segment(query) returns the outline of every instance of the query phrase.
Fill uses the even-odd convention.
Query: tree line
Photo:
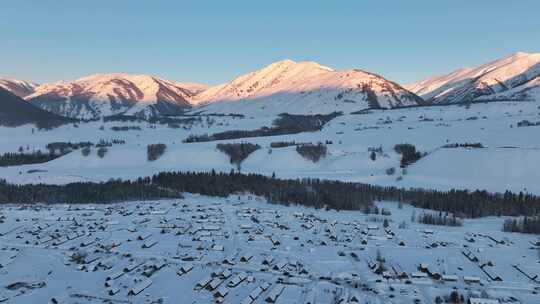
[[[423,213],[416,217],[416,221],[420,223],[431,225],[448,226],[462,226],[462,221],[454,215],[449,215],[445,214],[443,215],[440,211],[438,215],[431,213]]]
[[[363,210],[367,207],[371,208],[374,201],[392,201],[408,203],[416,207],[451,213],[457,217],[464,218],[475,218],[487,216],[500,216],[504,215],[513,216],[523,215],[528,216],[540,215],[540,197],[535,195],[508,191],[504,193],[491,193],[486,191],[450,190],[446,191],[419,189],[413,188],[407,189],[390,186],[386,187],[360,183],[313,179],[278,179],[257,174],[241,174],[237,172],[225,173],[217,173],[213,172],[163,172],[152,177],[152,182],[166,188],[170,188],[175,190],[210,195],[224,196],[238,192],[248,192],[265,197],[270,201],[277,202],[296,203],[308,206],[317,207],[325,206],[340,210]]]
[[[227,140],[244,138],[272,136],[278,135],[293,134],[304,132],[313,132],[321,130],[325,124],[336,117],[340,116],[343,113],[337,112],[329,114],[305,115],[296,115],[284,113],[279,115],[279,117],[273,121],[273,127],[264,127],[253,130],[231,130],[212,134],[194,135],[190,135],[182,141],[186,143],[203,142],[222,140]]]
[[[0,155],[0,167],[16,166],[28,164],[33,164],[44,163],[60,157],[67,153],[56,153],[52,152],[44,153],[39,150],[38,151],[29,153],[25,153],[21,152],[16,153],[10,152]]]
[[[479,142],[474,143],[470,143],[467,142],[463,143],[454,143],[446,144],[441,147],[445,148],[484,148],[483,144]]]
[[[507,219],[503,224],[502,230],[508,232],[530,233],[533,234],[540,234],[540,216],[536,216],[528,217],[527,216],[519,219]]]
[[[85,183],[73,183],[65,185],[47,185],[43,184],[21,185],[10,184],[0,179],[0,203],[4,204],[9,203],[17,204],[22,203],[67,203],[71,204],[94,203],[107,203],[134,200],[145,200],[163,198],[177,198],[182,196],[179,193],[148,183],[148,180],[140,179],[133,181],[111,180],[107,182],[99,183],[83,182]]]
[[[451,213],[462,218],[475,218],[494,215],[525,216],[540,216],[540,196],[519,192],[491,193],[484,191],[451,190],[447,191],[377,186],[368,184],[315,179],[282,179],[256,174],[242,174],[238,172],[222,173],[211,172],[163,172],[150,177],[140,178],[136,181],[112,181],[104,183],[78,183],[61,186],[37,185],[12,185],[4,181],[0,183],[0,203],[21,203],[44,202],[72,203],[105,202],[123,200],[134,200],[170,196],[171,193],[188,192],[223,197],[242,192],[252,193],[266,198],[271,202],[289,204],[298,204],[318,208],[326,207],[341,210],[371,210],[374,201],[392,201],[408,203],[416,207]]]

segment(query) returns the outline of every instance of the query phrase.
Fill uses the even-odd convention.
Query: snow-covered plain
[[[454,288],[471,297],[485,295],[505,301],[518,301],[522,303],[538,303],[537,282],[528,278],[515,267],[529,274],[538,274],[537,251],[529,248],[538,238],[531,236],[499,232],[504,218],[466,219],[463,227],[439,227],[417,224],[411,217],[424,211],[405,205],[401,209],[397,203],[379,202],[378,206],[390,211],[391,215],[367,215],[352,211],[344,212],[317,210],[303,207],[272,205],[259,198],[247,195],[216,198],[186,194],[184,199],[97,205],[4,205],[0,207],[0,276],[2,284],[0,299],[13,303],[143,303],[266,303],[271,295],[277,295],[277,303],[433,303],[436,296],[448,296]],[[373,267],[379,251],[384,261],[386,272],[377,274]],[[503,281],[492,281],[487,273],[499,275]],[[423,263],[433,278],[418,269]],[[480,261],[476,262],[463,255],[470,253]],[[389,222],[388,228],[383,229],[384,218]],[[479,267],[489,261],[494,265]]]
[[[241,165],[241,172],[253,172],[287,178],[296,177],[314,177],[407,187],[481,189],[492,191],[524,191],[540,194],[540,170],[536,167],[540,160],[540,127],[516,127],[521,120],[540,121],[538,102],[498,102],[465,106],[424,107],[374,111],[361,115],[344,115],[332,120],[319,132],[231,140],[222,142],[249,142],[259,144],[262,148],[249,156]],[[176,129],[146,123],[94,122],[66,126],[48,131],[32,131],[32,126],[13,128],[0,128],[0,153],[17,151],[21,146],[30,150],[43,149],[47,143],[58,141],[90,141],[96,143],[101,139],[123,139],[127,144],[112,146],[104,158],[99,158],[94,150],[86,157],[76,151],[47,163],[0,168],[0,178],[17,183],[66,183],[76,181],[105,181],[111,178],[135,178],[169,170],[178,171],[228,171],[237,167],[229,163],[227,156],[216,149],[216,142],[196,143],[181,143],[190,134],[216,133],[226,130],[251,130],[271,125],[275,116],[249,116],[243,117],[215,117],[205,118],[189,127]],[[271,141],[293,141],[300,142],[323,142],[330,139],[329,154],[316,164],[301,157],[292,147],[270,149]],[[402,172],[399,167],[400,156],[392,148],[399,143],[410,143],[429,154]],[[160,159],[149,163],[146,158],[147,144],[165,143],[168,149]],[[446,143],[480,142],[485,146],[481,149],[441,148]],[[383,151],[373,162],[369,157],[368,148],[381,146]],[[112,126],[139,126],[142,130],[112,131]],[[392,167],[396,168],[396,174],[388,175],[386,170]]]

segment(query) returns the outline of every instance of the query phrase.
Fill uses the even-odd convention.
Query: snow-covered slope
[[[419,95],[429,102],[444,104],[474,101],[511,100],[517,101],[528,100],[540,100],[539,78],[540,74],[540,53],[527,53],[519,52],[510,56],[473,68],[460,69],[449,74],[420,81],[405,87]]]
[[[26,97],[29,102],[51,112],[65,116],[84,119],[92,119],[104,116],[122,114],[149,117],[166,114],[178,114],[184,109],[190,107],[189,100],[195,93],[189,89],[169,81],[146,75],[116,74],[95,74],[70,82],[60,82],[42,85],[36,88],[34,93]]]
[[[197,94],[209,88],[210,87],[206,84],[194,82],[175,82],[174,84],[179,87],[189,90],[191,93],[196,94]]]
[[[24,97],[33,93],[35,89],[38,85],[34,83],[29,82],[15,79],[4,78],[0,78],[0,88],[2,88],[20,97]]]
[[[272,64],[260,70],[239,77],[228,83],[210,88],[195,96],[192,102],[201,106],[198,110],[202,110],[208,113],[251,113],[258,112],[268,114],[273,114],[285,112],[299,114],[328,113],[336,111],[350,112],[370,108],[392,108],[422,104],[422,99],[395,83],[375,74],[355,69],[337,71],[314,62],[295,62],[291,60],[284,60]]]
[[[26,124],[33,124],[41,128],[48,128],[58,126],[72,121],[71,119],[65,118],[43,110],[30,104],[20,97],[5,89],[0,87],[0,126],[11,126],[9,127],[20,126]],[[6,136],[7,140],[12,137]]]

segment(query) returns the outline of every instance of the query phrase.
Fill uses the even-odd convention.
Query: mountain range
[[[350,112],[373,108],[393,108],[422,105],[488,101],[531,101],[540,100],[540,53],[527,53],[519,52],[474,68],[463,68],[447,74],[430,78],[402,86],[379,75],[358,69],[335,70],[311,61],[296,62],[291,60],[278,61],[260,69],[240,76],[223,84],[209,87],[198,83],[180,83],[146,75],[136,75],[119,73],[95,74],[72,81],[63,81],[39,85],[30,82],[11,79],[0,79],[0,87],[42,109],[62,116],[80,119],[97,119],[101,117],[120,114],[147,117],[182,114],[187,111],[194,113],[229,113],[248,114],[259,113],[272,115],[284,112],[296,114],[309,114],[328,113],[336,111]]]
[[[540,100],[540,53],[530,53],[519,52],[510,56],[490,62],[475,68],[463,68],[445,75],[430,78],[405,86],[408,89],[423,98],[426,102],[436,104],[448,104],[481,101],[531,101]]]
[[[180,114],[192,105],[188,102],[197,92],[186,87],[193,87],[192,83],[184,87],[180,84],[146,75],[134,75],[115,73],[113,74],[96,74],[68,82],[58,82],[38,86],[33,93],[25,97],[27,101],[45,110],[64,116],[82,119],[95,119],[101,117],[121,114],[145,117]]]
[[[291,60],[282,60],[256,71],[239,77],[227,83],[210,88],[196,95],[192,102],[200,107],[196,109],[209,113],[250,113],[259,112],[269,114],[278,114],[285,111],[295,114],[313,114],[330,113],[336,111],[351,112],[371,108],[392,108],[418,105],[423,104],[423,100],[399,85],[373,73],[355,69],[337,71],[314,62],[295,62]]]

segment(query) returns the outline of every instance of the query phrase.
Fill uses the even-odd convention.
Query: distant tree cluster
[[[166,125],[171,128],[179,128],[182,126],[190,126],[197,122],[201,122],[202,120],[201,116],[194,117],[190,117],[182,118],[162,116],[146,118],[142,117],[127,115],[114,115],[102,118],[104,122],[128,122],[141,123],[146,122],[152,124],[157,124]]]
[[[0,203],[67,203],[71,204],[88,203],[107,203],[132,200],[145,200],[163,198],[174,198],[181,197],[180,193],[173,191],[162,189],[158,186],[150,184],[148,179],[140,179],[136,181],[128,181],[112,180],[105,183],[75,183],[64,185],[47,185],[43,184],[21,185],[12,185],[0,180]]]
[[[469,143],[465,142],[467,143],[453,143],[444,145],[443,148],[484,148],[483,144],[478,142],[476,143]]]
[[[235,165],[239,168],[242,161],[246,159],[249,155],[259,149],[260,149],[260,145],[249,143],[237,143],[223,144],[221,143],[216,145],[216,148],[220,151],[228,155],[230,159],[230,163]]]
[[[102,147],[110,147],[114,145],[119,145],[127,143],[124,141],[126,140],[118,139],[114,139],[108,140],[100,139],[98,143],[95,145],[97,148]]]
[[[274,127],[277,131],[285,134],[290,133],[313,132],[322,130],[325,124],[337,117],[341,116],[343,114],[340,112],[334,112],[329,114],[303,115],[296,115],[284,113],[279,116],[273,123]]]
[[[125,115],[119,114],[121,115],[114,115],[106,116],[102,118],[103,122],[133,122],[140,123],[148,121],[145,118],[131,115]]]
[[[375,152],[373,151],[371,151],[370,154],[370,158],[372,161],[376,161],[377,156]]]
[[[517,127],[525,127],[536,126],[540,126],[540,121],[538,122],[531,122],[527,120],[523,120],[517,123]]]
[[[283,141],[280,141],[276,142],[271,142],[270,145],[271,148],[282,148],[291,146],[295,146],[298,144],[294,141],[289,141],[291,142]]]
[[[28,164],[33,164],[44,163],[60,157],[66,154],[54,153],[43,153],[39,150],[31,153],[25,153],[21,152],[17,153],[12,153],[10,152],[0,155],[0,167],[16,166]]]
[[[516,232],[534,234],[540,234],[540,216],[534,216],[532,217],[525,217],[518,219],[507,219],[503,224],[502,230],[506,232]]]
[[[141,127],[139,126],[114,126],[110,128],[113,131],[120,131],[137,130],[141,130]]]
[[[80,149],[80,148],[93,146],[93,143],[86,141],[88,142],[78,142],[74,143],[70,142],[53,142],[46,145],[46,147],[49,151],[49,153],[56,154],[65,154],[70,152],[73,150]]]
[[[397,153],[402,155],[401,163],[401,167],[404,168],[411,164],[415,162],[424,156],[420,151],[417,151],[415,146],[411,144],[405,143],[403,144],[395,144],[394,149]]]
[[[378,100],[377,94],[372,89],[370,84],[364,83],[361,87],[361,89],[365,96],[367,101],[368,101],[369,108],[374,109],[381,109],[381,106]]]
[[[319,161],[322,158],[326,157],[327,153],[327,147],[326,145],[321,143],[316,144],[312,144],[311,143],[307,144],[302,144],[296,147],[296,151],[304,158],[309,160],[315,163]]]
[[[99,158],[104,158],[108,151],[107,147],[102,146],[97,149],[97,154]]]
[[[84,142],[55,142],[49,143],[45,146],[49,153],[44,153],[39,150],[31,153],[25,152],[22,146],[19,150],[19,153],[6,153],[0,156],[0,167],[24,165],[25,164],[31,164],[44,163],[68,154],[74,150],[81,149],[81,154],[86,157],[90,154],[92,145],[98,147],[98,155],[102,158],[104,157],[107,151],[106,147],[110,147],[114,144],[124,144],[125,141],[117,139],[106,141],[101,139],[98,144],[86,141]]]
[[[394,175],[396,171],[397,170],[393,167],[389,167],[391,168],[387,168],[385,171],[386,174],[389,175]]]
[[[455,290],[454,290],[448,295],[443,296],[445,297],[437,296],[435,298],[435,304],[441,304],[445,303],[456,304],[463,304],[467,303],[467,302],[464,295]]]
[[[243,138],[258,137],[292,134],[304,132],[314,132],[322,129],[325,124],[336,117],[340,116],[341,112],[335,112],[330,114],[304,115],[280,114],[278,118],[273,121],[273,127],[264,127],[254,130],[234,130],[211,134],[195,135],[189,135],[183,142],[187,143],[237,139]]]
[[[81,152],[82,156],[86,157],[91,153],[91,149],[88,145],[86,148],[85,146],[82,150],[81,148]]]
[[[159,144],[149,144],[147,147],[147,160],[150,161],[154,161],[158,159],[164,154],[167,147],[166,145],[162,143],[157,143]]]
[[[444,215],[443,216],[442,212],[439,212],[436,216],[436,214],[428,213],[423,213],[416,217],[416,221],[423,224],[433,225],[448,226],[461,226],[463,225],[462,220],[453,215],[454,216]]]
[[[380,147],[368,147],[369,157],[372,161],[376,161],[377,157],[377,155],[383,155],[383,151],[382,146],[378,146]]]

